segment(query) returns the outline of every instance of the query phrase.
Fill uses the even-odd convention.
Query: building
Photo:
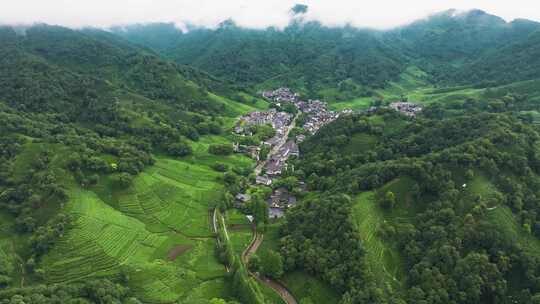
[[[279,159],[271,158],[266,165],[266,173],[271,176],[276,176],[281,174],[284,166],[284,162],[283,162]]]
[[[403,114],[410,117],[414,117],[415,116],[422,111],[423,108],[420,105],[408,102],[394,102],[389,105],[390,108]]]
[[[236,200],[242,203],[246,203],[250,201],[251,200],[251,196],[248,194],[237,194],[235,198],[236,198]]]
[[[256,184],[262,185],[269,186],[272,184],[272,180],[269,178],[265,176],[257,176],[256,179]]]
[[[269,218],[274,219],[280,218],[284,216],[284,210],[280,208],[276,208],[270,207],[269,210]]]

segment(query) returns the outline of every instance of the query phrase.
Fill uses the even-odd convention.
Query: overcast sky
[[[180,25],[188,23],[200,26],[213,27],[225,19],[231,18],[240,26],[260,28],[270,26],[282,27],[288,23],[290,17],[289,10],[296,2],[310,6],[306,19],[316,19],[327,25],[342,25],[348,23],[363,27],[386,28],[401,25],[436,12],[452,8],[463,10],[478,8],[502,17],[509,21],[519,17],[540,21],[540,0],[534,0],[397,0],[376,0],[372,1],[358,0],[307,0],[303,1],[285,0],[118,0],[1,0],[0,17],[0,24],[26,24],[42,22],[73,27],[90,26],[102,27],[135,23],[160,22],[174,22]]]

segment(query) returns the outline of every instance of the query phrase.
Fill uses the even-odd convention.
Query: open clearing
[[[410,66],[402,73],[397,81],[390,82],[389,86],[383,89],[376,90],[374,95],[370,97],[360,97],[345,101],[333,102],[331,97],[328,98],[329,105],[332,110],[341,110],[345,109],[364,110],[368,108],[374,100],[379,99],[390,102],[400,100],[402,96],[412,102],[425,104],[440,103],[450,103],[454,102],[461,103],[468,99],[477,99],[480,97],[497,97],[504,96],[510,93],[527,94],[532,101],[540,101],[540,95],[537,88],[540,84],[540,79],[517,82],[507,85],[487,89],[483,88],[476,88],[469,86],[463,86],[443,88],[437,88],[427,82],[426,73],[414,66]],[[536,116],[537,113],[531,113]]]

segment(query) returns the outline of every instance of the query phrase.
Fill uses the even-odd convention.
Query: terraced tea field
[[[215,240],[210,228],[208,212],[212,202],[218,200],[223,187],[218,178],[221,174],[211,169],[204,163],[196,162],[192,159],[180,160],[157,157],[157,163],[138,175],[128,189],[120,191],[112,188],[106,179],[93,189],[82,189],[75,187],[69,190],[70,201],[65,210],[76,217],[74,226],[43,260],[40,266],[46,271],[45,280],[51,283],[73,281],[89,278],[110,277],[124,280],[142,300],[154,303],[166,303],[187,299],[194,303],[214,297],[227,298],[224,278],[225,272],[224,267],[217,260],[214,253]],[[251,160],[238,156],[230,156],[219,160],[232,166],[249,165]],[[192,158],[211,158],[201,150]],[[178,247],[186,248],[171,258],[171,251]]]
[[[385,287],[385,288],[394,289],[401,287],[402,269],[402,260],[397,250],[378,235],[378,231],[383,223],[387,220],[380,207],[376,205],[375,192],[364,192],[357,197],[353,210],[352,216],[356,224],[359,235],[366,250],[366,258],[371,270]]]

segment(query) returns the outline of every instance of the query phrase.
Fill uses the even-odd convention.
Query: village
[[[255,169],[255,184],[271,187],[275,180],[281,177],[282,173],[287,169],[287,161],[291,156],[298,157],[300,153],[298,144],[305,140],[306,135],[314,135],[324,126],[337,119],[342,115],[349,115],[356,112],[347,109],[337,112],[329,110],[326,103],[319,100],[310,100],[304,101],[300,99],[300,95],[287,88],[283,87],[272,91],[262,91],[261,96],[269,101],[279,108],[286,104],[292,104],[297,110],[296,115],[272,108],[266,111],[252,112],[239,118],[233,130],[234,134],[241,136],[253,136],[251,126],[271,125],[275,132],[274,136],[255,145],[246,145],[235,144],[235,151],[239,153],[245,153],[257,161]],[[279,218],[283,216],[286,209],[295,206],[297,198],[284,187],[273,188],[269,199],[267,200],[270,218]],[[412,118],[422,111],[422,107],[416,103],[400,102],[391,103],[388,107]],[[289,135],[291,130],[296,127],[296,120],[301,115],[305,116],[301,128],[304,132],[291,139]],[[241,193],[235,197],[239,205],[249,202],[252,197],[248,194]],[[307,191],[305,183],[299,181],[300,191]],[[377,111],[377,107],[372,107],[363,112],[369,113]],[[262,149],[269,149],[269,153],[261,158]]]

